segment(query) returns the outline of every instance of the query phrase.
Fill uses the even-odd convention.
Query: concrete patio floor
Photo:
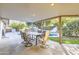
[[[11,33],[6,33],[6,37],[1,39],[0,40],[0,55],[66,55],[66,54],[62,47],[59,43],[51,41],[50,40],[47,42],[48,46],[47,48],[42,48],[38,46],[26,47],[22,44],[23,40],[22,38],[21,40],[20,34],[16,32],[9,32]],[[65,46],[66,48],[66,45],[62,45]]]

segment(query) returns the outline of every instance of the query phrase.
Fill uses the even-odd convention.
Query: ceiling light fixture
[[[54,3],[51,3],[51,6],[54,6]]]
[[[35,17],[37,15],[35,14],[31,15]]]

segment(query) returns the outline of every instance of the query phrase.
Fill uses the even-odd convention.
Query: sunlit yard
[[[73,39],[63,38],[62,39],[62,43],[67,44],[79,44],[79,39],[77,38],[78,39],[71,38]],[[49,37],[50,40],[54,41],[59,42],[59,38],[56,37],[52,38],[54,37]]]

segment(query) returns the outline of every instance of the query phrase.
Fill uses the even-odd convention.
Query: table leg
[[[32,36],[32,41],[33,39],[33,34]]]
[[[37,37],[39,36],[36,36],[36,47],[37,45]]]

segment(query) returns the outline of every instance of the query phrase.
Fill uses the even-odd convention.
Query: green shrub
[[[17,29],[18,25],[17,23],[13,22],[14,23],[10,24],[10,27],[14,28],[12,29]]]

